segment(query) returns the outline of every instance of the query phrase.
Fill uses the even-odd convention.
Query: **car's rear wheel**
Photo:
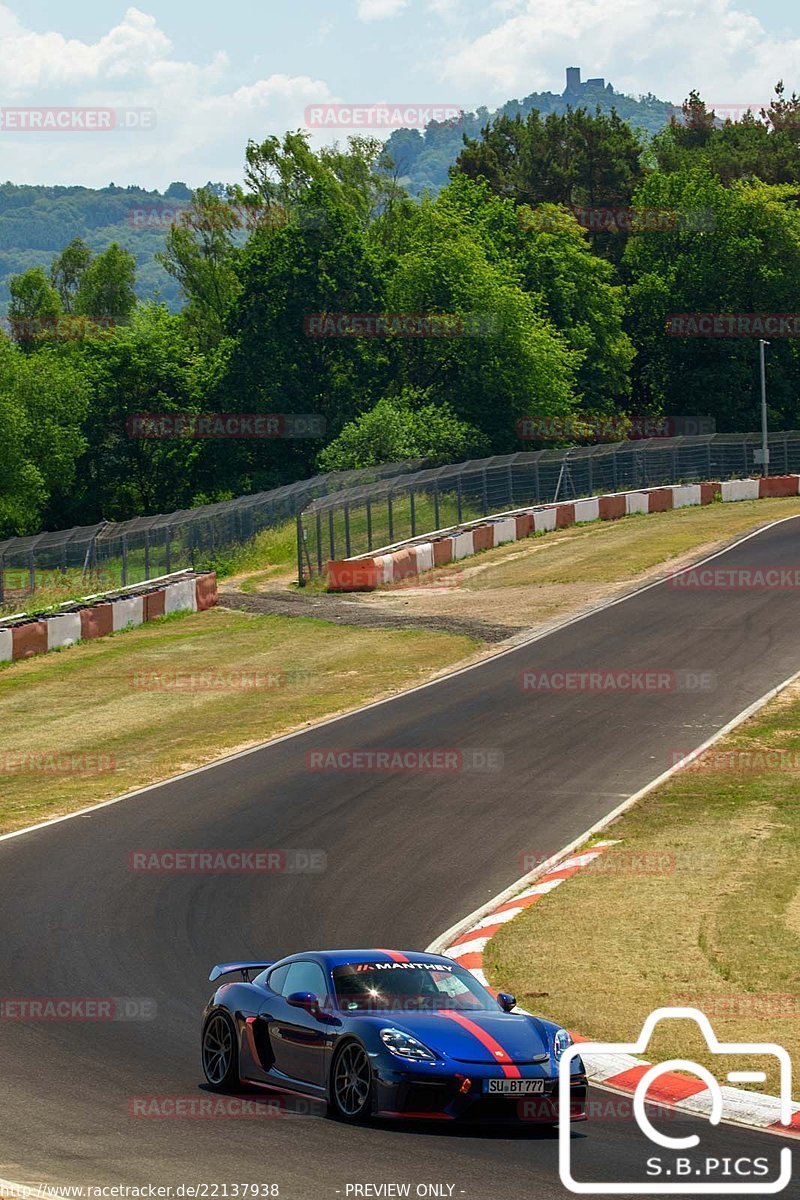
[[[348,1042],[337,1054],[333,1063],[331,1083],[331,1103],[334,1114],[342,1120],[354,1123],[367,1120],[372,1113],[373,1080],[371,1064],[364,1048],[358,1042]]]
[[[239,1084],[239,1060],[236,1031],[233,1023],[228,1014],[220,1010],[212,1014],[205,1025],[202,1041],[202,1064],[205,1077],[210,1086],[216,1091],[228,1091],[236,1088]]]

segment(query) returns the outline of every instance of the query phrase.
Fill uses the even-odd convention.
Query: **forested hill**
[[[155,252],[162,249],[171,210],[186,204],[192,195],[183,183],[174,183],[163,193],[145,190],[135,186],[119,187],[112,184],[99,190],[78,186],[22,186],[7,182],[0,185],[0,312],[5,312],[9,298],[8,282],[10,277],[37,265],[49,270],[52,259],[74,238],[82,238],[95,253],[104,250],[114,241],[134,255],[137,265],[137,294],[141,301],[158,296],[176,310],[180,305],[179,286],[154,259]]]
[[[455,161],[462,148],[464,135],[477,140],[484,127],[498,117],[525,116],[535,108],[544,116],[550,113],[564,114],[568,108],[586,107],[593,113],[598,106],[603,113],[614,111],[634,128],[656,133],[668,123],[675,106],[650,94],[639,98],[622,95],[603,79],[591,79],[581,83],[578,68],[571,68],[572,75],[563,93],[535,92],[520,100],[511,100],[493,112],[482,106],[475,112],[466,113],[456,122],[431,122],[422,133],[415,129],[401,129],[392,134],[387,143],[387,148],[393,160],[400,181],[412,195],[420,195],[425,191],[435,194],[448,183],[448,169]]]

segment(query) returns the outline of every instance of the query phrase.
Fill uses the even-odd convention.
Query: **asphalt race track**
[[[350,1183],[453,1184],[452,1195],[485,1200],[562,1197],[555,1135],[541,1132],[480,1132],[413,1126],[352,1128],[301,1113],[264,1119],[146,1119],[129,1115],[132,1097],[200,1095],[199,1013],[209,993],[208,970],[218,960],[280,956],[302,948],[366,945],[419,948],[520,876],[523,855],[554,853],[666,768],[673,750],[696,747],[750,703],[800,667],[800,590],[697,591],[660,584],[524,647],[433,685],[77,818],[0,842],[0,995],[149,997],[158,1005],[154,1020],[125,1022],[1,1022],[0,1176],[17,1181],[74,1184],[278,1183],[281,1197],[337,1199]],[[127,867],[132,849],[213,847],[324,850],[328,860],[324,873],[212,875],[136,874]],[[321,748],[467,748],[503,754],[503,770],[440,772],[309,771],[305,754]],[[712,673],[714,688],[667,689],[651,695],[522,691],[522,670],[567,668]],[[573,1140],[581,1178],[643,1179],[641,1164],[650,1152],[631,1120],[607,1113],[580,1127]],[[800,566],[800,518],[792,518],[733,548],[713,562],[718,568]],[[776,1155],[781,1139],[672,1116],[668,1132],[698,1132],[711,1156]],[[782,1195],[800,1195],[795,1182]]]

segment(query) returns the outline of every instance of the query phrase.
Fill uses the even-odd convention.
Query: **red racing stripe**
[[[492,1054],[494,1058],[502,1068],[504,1075],[508,1078],[521,1078],[521,1073],[503,1047],[486,1031],[473,1021],[454,1010],[438,1010],[440,1015],[454,1020],[479,1040]]]
[[[376,948],[374,953],[387,954],[392,961],[400,963],[406,963],[410,961],[407,956],[399,952],[382,948]]]

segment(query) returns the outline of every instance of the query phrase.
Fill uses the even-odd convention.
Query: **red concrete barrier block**
[[[214,572],[198,577],[195,581],[195,585],[197,608],[197,612],[203,612],[217,605],[218,601],[217,580],[216,575]]]
[[[165,592],[162,590],[145,594],[143,598],[144,621],[150,621],[165,615]]]
[[[48,642],[47,625],[45,621],[33,621],[12,627],[12,661],[18,661],[36,655],[47,652]]]
[[[534,529],[534,518],[532,513],[524,513],[516,516],[516,528],[517,540],[520,540],[530,535]]]
[[[568,503],[563,503],[556,506],[556,528],[565,528],[575,524],[575,509],[574,504]]]
[[[671,487],[654,488],[649,493],[649,513],[662,512],[672,510],[673,506],[673,496]]]
[[[382,577],[382,568],[374,559],[329,561],[327,572],[327,591],[363,591],[374,590],[380,582]]]
[[[412,547],[407,547],[392,553],[393,565],[393,581],[398,582],[418,576],[416,550]]]
[[[475,552],[491,549],[494,545],[494,530],[492,525],[482,525],[473,528],[473,547]]]
[[[705,482],[700,484],[701,490],[701,505],[706,505],[710,504],[714,501],[714,497],[720,492],[720,482]]]
[[[759,481],[759,498],[770,498],[792,496],[798,495],[798,482],[800,478],[796,475],[762,477]]]
[[[626,500],[623,494],[599,496],[599,518],[602,520],[612,520],[617,519],[626,515]]]
[[[91,606],[80,611],[81,625],[81,639],[86,640],[106,636],[113,632],[113,606],[109,603]]]
[[[433,558],[435,567],[446,565],[452,561],[452,538],[440,538],[433,541]]]

